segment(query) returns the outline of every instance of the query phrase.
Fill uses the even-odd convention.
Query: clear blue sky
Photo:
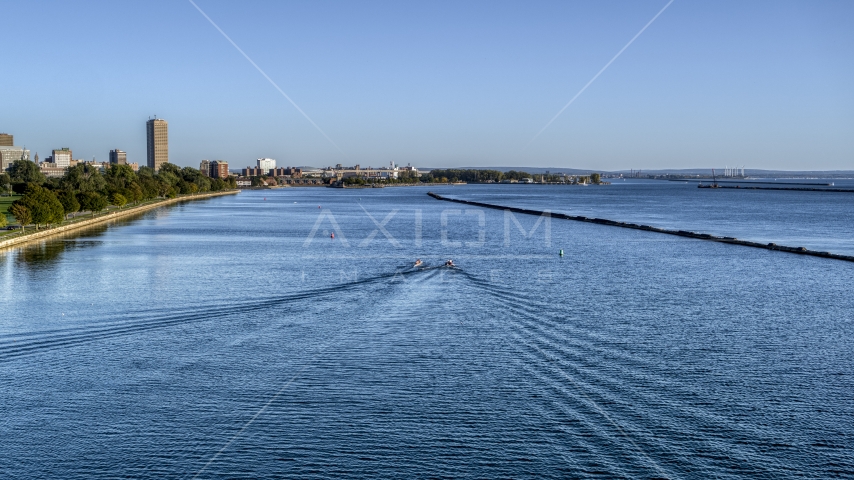
[[[200,159],[224,159],[237,169],[263,156],[277,158],[279,165],[386,164],[390,161],[425,166],[534,166],[602,169],[720,167],[726,164],[778,169],[854,169],[854,3],[850,1],[716,1],[676,0],[539,138],[533,136],[666,4],[668,0],[516,2],[487,1],[443,2],[232,2],[197,0],[197,4],[285,91],[344,152],[339,152],[186,0],[139,2],[4,2],[0,44],[4,74],[0,78],[0,132],[7,132],[43,158],[54,148],[71,147],[78,158],[106,160],[111,147],[126,150],[130,161],[145,161],[145,120],[155,114],[169,121],[171,162],[197,167]]]

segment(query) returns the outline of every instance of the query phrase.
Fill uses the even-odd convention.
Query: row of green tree
[[[22,227],[32,224],[38,226],[61,223],[67,216],[80,211],[99,212],[111,205],[122,207],[129,203],[133,204],[162,197],[173,198],[181,194],[190,194],[212,192],[236,188],[236,180],[233,176],[226,179],[205,177],[199,170],[189,167],[181,168],[172,164],[162,164],[158,172],[143,166],[136,172],[128,165],[110,165],[103,174],[98,167],[84,163],[70,168],[62,178],[46,178],[35,163],[23,159],[13,163],[6,173],[0,174],[0,185],[15,192],[24,195],[9,206],[9,212]],[[0,222],[5,223],[5,216],[0,214]]]
[[[507,180],[514,180],[518,181],[523,179],[530,178],[535,180],[555,183],[567,181],[573,177],[566,177],[554,174],[544,175],[533,175],[527,172],[511,170],[506,172],[496,170],[464,169],[435,169],[421,176],[421,181],[426,183],[439,182],[496,183]],[[578,182],[585,183],[600,183],[600,174],[594,173],[588,176],[575,177]]]
[[[369,179],[361,177],[349,177],[344,180],[344,184],[348,185],[365,184],[377,182],[393,184],[398,183],[402,184],[423,183],[441,183],[456,182],[479,183],[495,183],[505,180],[519,180],[523,178],[530,178],[533,176],[525,172],[510,171],[506,172],[495,170],[465,169],[436,169],[427,174],[423,174],[419,177],[413,176],[402,176],[397,179],[392,178],[386,179]]]
[[[505,173],[497,170],[459,169],[435,169],[421,176],[422,182],[429,182],[427,183],[438,182],[440,183],[451,182],[484,183],[499,182],[505,178]],[[519,172],[513,172],[514,177]]]
[[[376,183],[389,184],[412,184],[419,183],[419,178],[414,176],[401,175],[399,178],[378,178],[352,177],[348,177],[343,180],[344,185],[363,185]]]
[[[533,175],[527,172],[511,170],[504,172],[498,170],[480,169],[436,169],[417,177],[403,177],[396,179],[372,179],[361,177],[349,177],[343,180],[344,185],[362,185],[374,183],[384,183],[388,184],[401,183],[407,184],[412,183],[444,183],[455,182],[478,183],[498,183],[504,181],[518,181],[524,179],[531,179],[551,183],[571,182],[582,183],[600,183],[600,174],[594,173],[588,176],[566,176],[554,174],[544,175]]]

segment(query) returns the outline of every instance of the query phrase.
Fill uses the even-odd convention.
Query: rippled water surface
[[[424,187],[344,190],[295,188],[239,194],[160,209],[126,222],[0,254],[0,478],[174,478],[507,477],[764,478],[847,477],[854,475],[854,295],[854,263],[734,246],[606,226],[517,215],[432,200]],[[699,189],[674,182],[627,182],[606,187],[481,186],[435,187],[438,193],[484,202],[539,208],[853,254],[854,250],[854,194]],[[424,260],[427,268],[410,268],[415,257]],[[459,268],[440,268],[451,257]]]

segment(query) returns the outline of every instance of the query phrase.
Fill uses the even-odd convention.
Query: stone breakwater
[[[0,241],[0,250],[25,244],[57,235],[63,234],[77,230],[111,222],[120,219],[140,214],[161,207],[177,203],[239,193],[238,189],[228,191],[179,197],[163,200],[155,203],[132,207],[108,213],[97,217],[84,220],[73,223],[37,231],[21,236]]]
[[[762,243],[743,240],[732,237],[724,237],[707,234],[681,230],[669,230],[646,225],[642,225],[605,219],[562,214],[514,207],[510,207],[444,197],[429,191],[428,195],[438,200],[453,202],[486,208],[510,211],[516,213],[541,216],[548,215],[553,218],[563,219],[647,231],[703,240],[791,253],[854,262],[854,256],[841,255],[828,252],[810,250],[804,247],[791,247],[769,243]]]

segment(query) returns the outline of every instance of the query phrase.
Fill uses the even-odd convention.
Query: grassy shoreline
[[[15,219],[8,213],[8,209],[14,201],[21,198],[21,195],[13,195],[9,196],[0,196],[0,214],[6,215],[7,223],[11,224],[15,222]]]
[[[40,240],[48,237],[113,221],[119,219],[139,214],[164,206],[187,201],[198,200],[226,195],[238,194],[240,190],[228,190],[217,192],[182,195],[174,198],[158,199],[140,203],[131,207],[113,208],[100,213],[79,215],[58,225],[48,228],[44,227],[37,230],[33,226],[26,229],[5,230],[0,233],[0,250],[21,245],[31,241]]]

